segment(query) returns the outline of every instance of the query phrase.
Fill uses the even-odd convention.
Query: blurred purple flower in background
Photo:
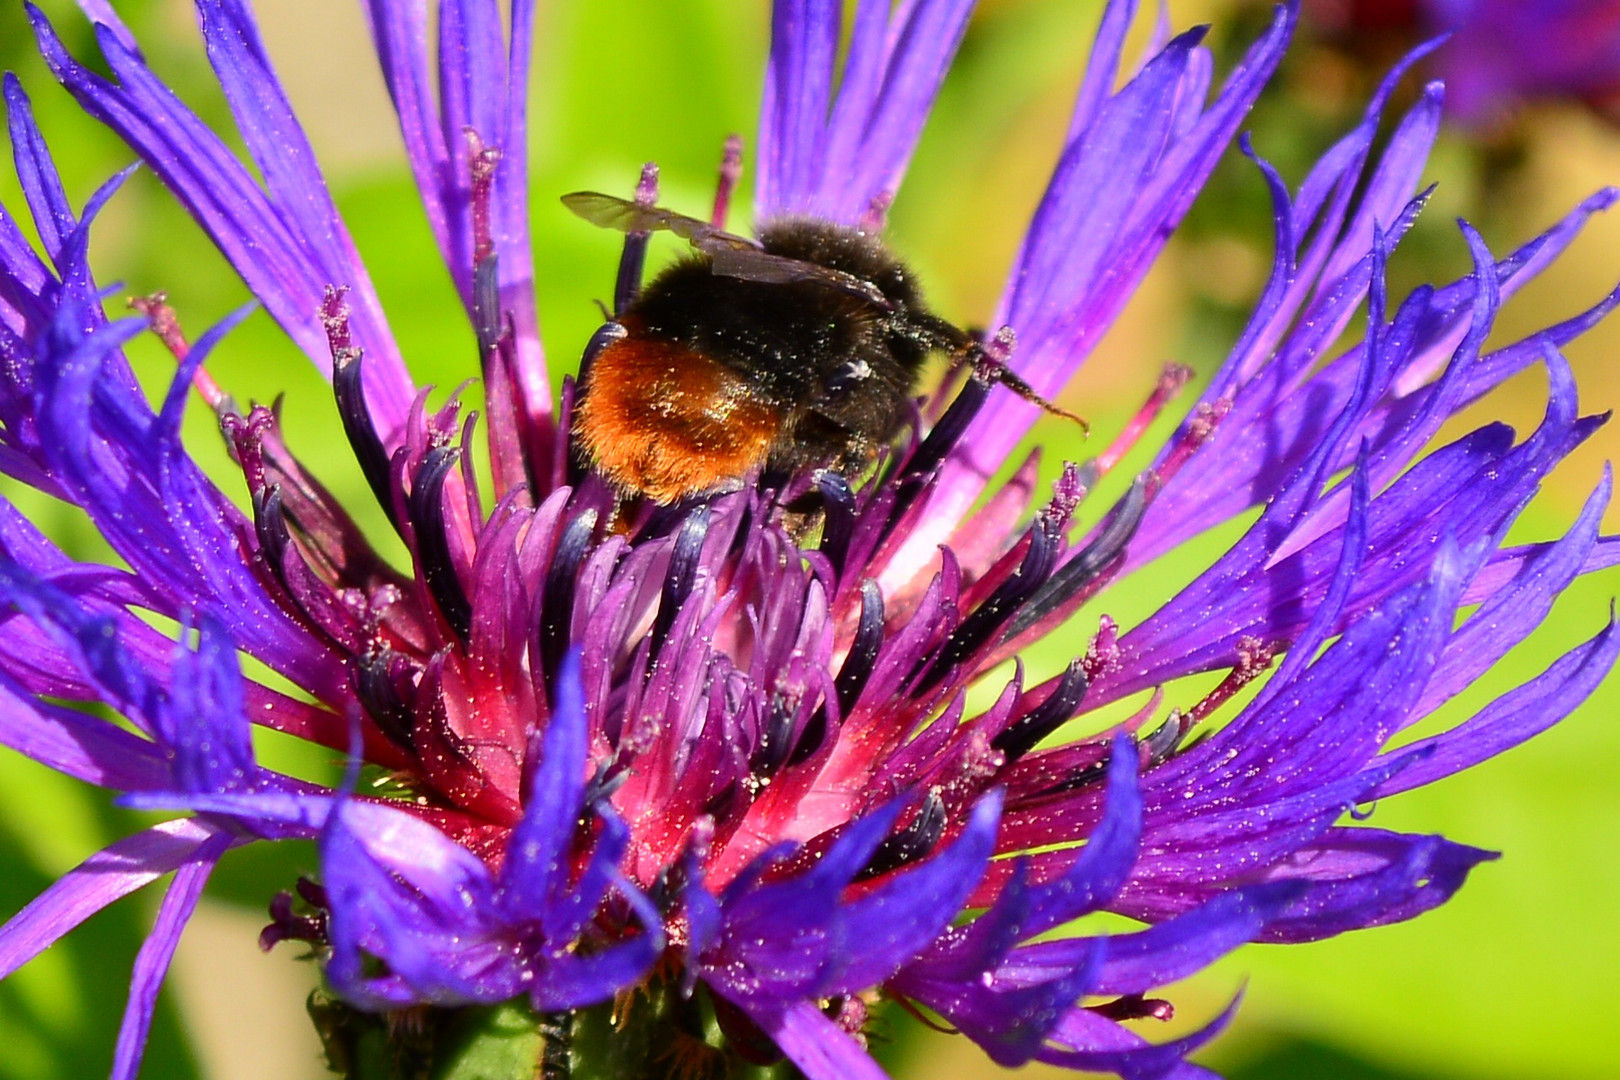
[[[1600,108],[1612,108],[1620,95],[1620,3],[1602,0],[1430,0],[1428,18],[1432,29],[1453,31],[1450,43],[1437,54],[1435,73],[1446,81],[1452,111],[1457,117],[1473,124],[1492,120],[1516,102],[1558,98],[1578,100]]]
[[[1448,114],[1465,124],[1483,126],[1500,120],[1519,103],[1543,100],[1579,101],[1610,114],[1620,99],[1620,4],[1610,0],[1308,0],[1304,8],[1316,21],[1344,40],[1356,36],[1400,39],[1408,48],[1426,37],[1450,36],[1434,57],[1429,71],[1446,83]]]
[[[0,973],[9,973],[105,904],[175,871],[135,971],[112,1074],[133,1076],[164,970],[210,870],[230,847],[317,837],[321,878],[277,899],[264,942],[308,941],[345,1016],[420,1006],[430,1047],[435,1008],[527,1000],[550,1076],[613,1074],[562,1035],[598,1007],[614,1011],[626,1047],[702,1062],[788,1058],[809,1078],[882,1076],[863,1046],[867,1007],[883,995],[931,1010],[1009,1067],[1033,1060],[1136,1077],[1208,1075],[1182,1060],[1226,1019],[1172,1042],[1149,1043],[1135,1022],[1170,1014],[1151,993],[1248,941],[1301,942],[1411,917],[1446,901],[1490,851],[1341,821],[1352,808],[1465,769],[1549,727],[1591,693],[1620,653],[1612,625],[1471,717],[1418,741],[1398,740],[1525,638],[1577,575],[1616,561],[1616,542],[1598,535],[1608,476],[1564,538],[1511,548],[1503,538],[1546,474],[1603,421],[1581,415],[1560,347],[1608,312],[1616,295],[1525,340],[1484,350],[1499,304],[1547,265],[1615,192],[1598,193],[1541,237],[1500,259],[1464,224],[1473,273],[1392,303],[1384,266],[1426,200],[1418,180],[1440,119],[1442,90],[1429,86],[1374,154],[1382,110],[1401,72],[1295,190],[1247,148],[1274,200],[1277,250],[1270,280],[1232,354],[1121,500],[1092,513],[1085,500],[1188,381],[1176,368],[1108,447],[1036,494],[1037,450],[996,483],[1039,411],[976,378],[922,402],[917,429],[864,478],[825,472],[790,479],[824,508],[808,534],[785,531],[775,496],[757,484],[609,525],[616,494],[569,455],[570,379],[554,401],[536,333],[523,147],[532,4],[453,0],[438,6],[436,56],[424,5],[368,0],[368,16],[428,217],[482,348],[489,474],[479,482],[474,423],[416,387],[241,0],[197,0],[208,51],[259,178],[159,82],[105,2],[86,0],[111,80],[80,64],[30,7],[47,62],[84,108],[120,134],[200,222],[270,314],[331,378],[348,441],[412,564],[391,566],[284,443],[272,409],[238,410],[202,367],[234,319],[189,343],[161,297],[136,301],[145,318],[108,319],[87,255],[90,224],[122,175],[73,210],[15,78],[5,84],[13,153],[44,260],[12,217],[0,218],[0,469],[83,510],[127,566],[80,564],[0,502],[0,742],[142,808],[191,811],[98,852],[0,928]],[[990,349],[1044,395],[1060,391],[1131,296],[1279,62],[1296,14],[1286,6],[1217,89],[1200,30],[1158,38],[1120,81],[1132,3],[1108,3],[1057,166],[1008,279]],[[971,0],[862,0],[841,55],[839,2],[778,0],[761,122],[755,217],[807,215],[874,228],[894,195],[972,7]],[[966,688],[1180,545],[1258,508],[1258,516],[1204,573],[1132,627],[1095,614],[1068,670],[1030,686],[1020,666],[988,709],[969,712]],[[333,789],[262,768],[248,739],[251,721],[351,754],[390,782]],[[1545,421],[1524,439],[1492,423],[1429,451],[1443,423],[1514,373],[1539,364],[1551,381]],[[242,513],[187,457],[177,427],[193,383],[217,411],[252,501]],[[154,411],[119,350],[150,328],[176,353],[178,377]],[[1131,718],[1054,739],[1070,720],[1151,691]],[[1059,929],[1101,910],[1142,920],[1133,933]],[[298,689],[294,697],[242,673],[243,653]],[[1365,339],[1334,350],[1365,301]],[[1220,680],[1178,706],[1186,675]],[[151,625],[148,613],[180,626],[179,644]]]

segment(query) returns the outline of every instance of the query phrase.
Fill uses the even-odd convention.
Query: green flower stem
[[[346,1080],[800,1080],[800,1073],[784,1060],[760,1065],[761,1046],[750,1046],[746,1054],[727,1041],[702,990],[690,999],[666,984],[655,984],[614,1002],[572,1012],[537,1014],[521,1000],[490,1007],[422,1008],[386,1014],[363,1013],[319,994],[311,999],[310,1012],[323,1041],[331,1070]]]

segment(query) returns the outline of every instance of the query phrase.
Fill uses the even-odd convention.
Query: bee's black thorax
[[[763,282],[714,274],[708,257],[697,254],[669,267],[650,283],[625,315],[638,331],[711,357],[732,369],[781,415],[784,426],[772,449],[770,465],[780,468],[864,462],[903,425],[912,388],[929,351],[941,345],[908,270],[876,237],[823,221],[791,220],[768,226],[760,235],[761,246],[771,254],[830,267],[875,285],[891,303],[890,311],[819,281]]]

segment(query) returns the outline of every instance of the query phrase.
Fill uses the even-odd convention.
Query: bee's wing
[[[758,245],[747,239],[727,232],[707,222],[660,207],[648,205],[596,192],[575,192],[562,196],[561,200],[572,212],[592,224],[626,233],[668,231],[690,242],[693,246],[705,251],[733,249],[759,251]]]
[[[884,310],[892,309],[892,303],[875,285],[855,276],[815,263],[771,254],[756,248],[709,247],[694,240],[694,245],[711,257],[713,274],[767,283],[782,284],[802,282],[818,283],[864,300]]]
[[[893,306],[876,286],[855,276],[819,264],[767,253],[755,242],[728,232],[702,220],[661,208],[594,192],[577,192],[564,195],[561,202],[577,215],[595,225],[627,233],[667,231],[687,240],[692,246],[710,257],[713,274],[758,282],[778,284],[813,282],[853,295],[886,310]]]

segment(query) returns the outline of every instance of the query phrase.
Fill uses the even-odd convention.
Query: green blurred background
[[[1620,870],[1612,839],[1620,822],[1620,736],[1612,722],[1620,684],[1613,680],[1592,703],[1535,743],[1450,782],[1376,807],[1375,823],[1505,850],[1449,906],[1418,921],[1307,947],[1246,949],[1171,993],[1181,1012],[1168,1033],[1210,1017],[1246,986],[1240,1019],[1204,1060],[1232,1078],[1596,1078],[1616,1075],[1605,1018],[1620,1011],[1620,936],[1612,922]],[[666,203],[702,213],[725,135],[754,132],[767,26],[765,0],[552,0],[541,4],[531,155],[536,268],[544,336],[554,378],[570,369],[612,284],[614,241],[566,215],[555,197],[580,187],[626,192],[644,159],[660,162]],[[1095,23],[1097,0],[983,0],[892,217],[893,244],[920,269],[936,310],[966,325],[989,320],[1004,272],[1052,164]],[[432,246],[357,8],[350,0],[260,0],[265,35],[419,380],[451,388],[475,369],[473,340]],[[236,852],[217,875],[175,962],[143,1076],[294,1080],[325,1076],[301,1005],[314,977],[287,946],[266,957],[254,947],[268,897],[314,865],[307,846]],[[1108,437],[1149,390],[1164,360],[1182,360],[1207,375],[1230,344],[1270,262],[1270,215],[1253,167],[1230,160],[1108,339],[1064,397]],[[1399,287],[1464,273],[1467,256],[1450,218],[1469,216],[1498,250],[1529,237],[1598,185],[1620,179],[1620,135],[1578,109],[1553,105],[1527,111],[1484,143],[1448,133],[1430,168],[1441,189],[1391,271]],[[0,987],[0,1078],[82,1078],[106,1073],[132,958],[158,898],[151,889],[99,916]],[[192,337],[247,298],[244,289],[152,176],[140,173],[105,211],[92,253],[101,278],[137,295],[166,289]],[[91,851],[140,824],[105,798],[5,753],[0,760],[0,914],[10,914]],[[286,395],[288,439],[352,507],[372,504],[347,455],[326,384],[261,313],[230,337],[209,363],[214,376],[241,401]],[[1301,48],[1251,118],[1257,146],[1293,181],[1348,122],[1366,75],[1330,52]],[[131,155],[57,89],[37,59],[20,10],[0,9],[0,62],[23,77],[76,202]],[[1507,309],[1498,338],[1506,340],[1584,308],[1620,277],[1620,229],[1600,220],[1570,255]],[[155,69],[221,131],[230,127],[185,0],[132,0],[117,5],[140,35]],[[1523,681],[1601,625],[1620,577],[1588,579],[1470,702]],[[899,1076],[968,1077],[995,1073],[973,1047],[891,1014],[876,1048]],[[1561,468],[1521,523],[1516,541],[1561,533],[1618,444],[1604,432]],[[1620,335],[1612,322],[1571,349],[1588,412],[1609,408],[1620,395],[1614,364]],[[1209,542],[1108,596],[1106,609],[1129,625],[1218,551]],[[1214,20],[1216,50],[1228,58],[1257,18],[1234,1],[1171,2],[1177,26]],[[1503,415],[1525,430],[1541,415],[1545,379],[1530,372],[1455,426]],[[77,557],[110,557],[81,517],[5,486]],[[191,408],[188,441],[235,497],[241,497],[204,409]],[[275,766],[331,776],[336,763],[305,748],[266,739],[262,751]],[[88,31],[67,0],[44,4],[78,55],[94,54]],[[173,365],[150,341],[134,357],[152,390],[164,386]],[[1053,670],[1085,640],[1076,636],[1031,658],[1037,670]],[[20,211],[14,180],[2,176],[0,197]],[[1083,448],[1056,444],[1047,468]]]

